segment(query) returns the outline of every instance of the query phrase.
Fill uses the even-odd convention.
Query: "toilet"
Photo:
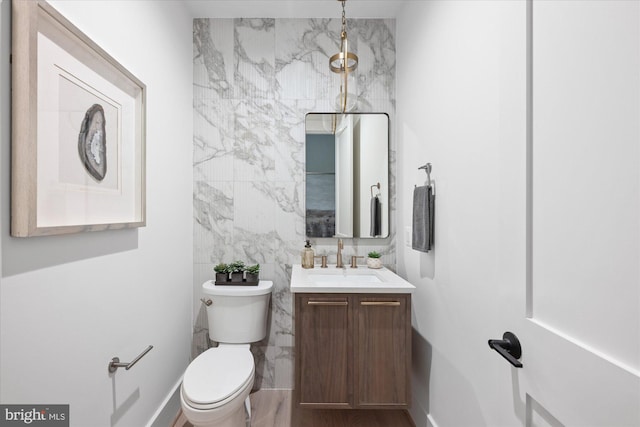
[[[253,356],[250,350],[250,343],[262,340],[266,335],[269,302],[273,285],[272,281],[262,281],[256,286],[216,286],[213,281],[207,281],[202,285],[207,314],[210,339],[219,343],[218,347],[210,348],[195,358],[186,369],[180,391],[181,404],[184,415],[190,423],[197,427],[245,427],[249,425],[250,415],[249,394],[254,384],[255,365]]]

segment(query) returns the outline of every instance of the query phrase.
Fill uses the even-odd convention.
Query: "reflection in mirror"
[[[388,177],[389,147],[389,119],[385,113],[354,113],[350,114],[330,113],[309,113],[306,117],[306,236],[311,237],[336,237],[383,238],[389,235],[389,181]]]

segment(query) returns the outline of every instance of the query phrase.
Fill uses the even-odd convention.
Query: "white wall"
[[[359,162],[360,166],[360,184],[359,203],[362,208],[360,212],[360,228],[358,236],[369,236],[371,223],[370,205],[371,195],[371,185],[380,183],[381,221],[381,236],[386,236],[389,232],[389,199],[384,195],[389,194],[389,176],[385,172],[389,164],[388,150],[387,146],[389,130],[389,125],[387,119],[384,115],[378,116],[361,116],[360,121],[360,136],[361,145]],[[379,189],[374,188],[373,192],[374,196]]]
[[[192,276],[192,20],[179,1],[52,1],[53,6],[147,85],[147,226],[141,229],[87,233],[64,236],[18,239],[9,236],[10,208],[10,66],[7,60],[10,48],[10,0],[1,0],[0,5],[1,26],[0,97],[1,244],[2,270],[0,284],[0,403],[70,404],[71,426],[141,426],[148,423],[180,378],[190,359]],[[113,377],[107,373],[107,364],[115,355],[128,362],[151,343],[155,348],[128,372],[121,368]]]
[[[411,1],[405,6],[397,20],[398,206],[398,228],[402,238],[398,244],[398,272],[417,287],[413,297],[413,404],[411,412],[417,426],[511,426],[524,424],[516,418],[521,411],[513,397],[513,390],[499,384],[512,384],[511,369],[486,345],[489,338],[499,338],[510,325],[500,324],[503,313],[524,307],[510,307],[503,303],[523,280],[516,273],[523,270],[524,247],[508,252],[503,249],[515,247],[504,240],[518,232],[524,233],[524,195],[524,191],[525,105],[525,2],[481,1]],[[433,164],[432,178],[436,183],[435,249],[427,254],[414,251],[404,244],[404,229],[411,224],[412,187],[426,182],[425,172],[416,168],[428,162]]]

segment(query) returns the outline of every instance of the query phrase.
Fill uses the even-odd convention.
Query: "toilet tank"
[[[223,285],[216,286],[213,281],[207,281],[202,286],[205,301],[209,299],[213,302],[206,307],[210,339],[217,342],[234,344],[249,343],[260,341],[266,336],[267,322],[269,310],[269,304],[273,282],[261,280],[257,286]]]

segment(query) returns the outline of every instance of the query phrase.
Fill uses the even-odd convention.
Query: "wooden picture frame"
[[[146,226],[145,180],[146,86],[44,0],[30,1],[12,0],[12,157],[11,236],[27,237]]]

